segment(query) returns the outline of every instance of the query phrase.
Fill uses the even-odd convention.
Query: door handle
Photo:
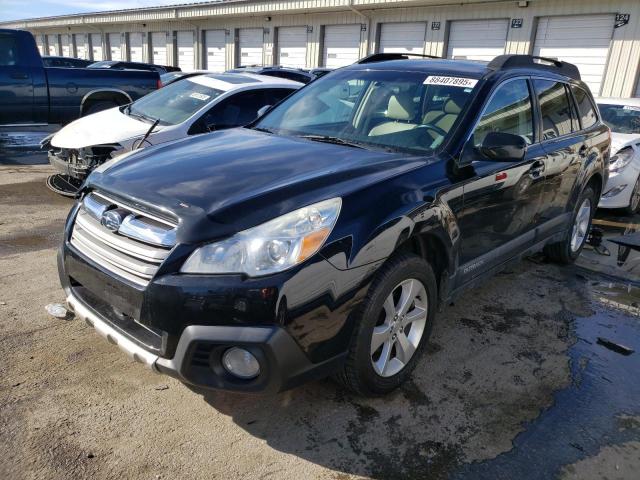
[[[537,160],[539,161],[534,162],[527,173],[533,178],[539,178],[543,173],[545,169],[545,164],[543,161]]]
[[[10,77],[13,79],[22,79],[20,80],[28,79],[29,77],[27,73],[21,72],[15,72],[10,75]]]
[[[584,158],[585,157],[587,156],[588,149],[586,145],[583,144],[580,148],[578,153],[579,153],[580,156]]]

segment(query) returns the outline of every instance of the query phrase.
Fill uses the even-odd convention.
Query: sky
[[[98,0],[94,1],[86,0],[0,0],[0,22],[5,21],[70,14],[146,7],[190,3],[194,3],[198,0]]]

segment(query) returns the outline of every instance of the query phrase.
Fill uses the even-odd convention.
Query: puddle
[[[638,417],[640,413],[640,377],[637,373],[640,369],[640,313],[637,306],[640,301],[640,288],[611,283],[591,282],[584,286],[592,291],[594,315],[576,318],[574,324],[577,341],[569,351],[572,376],[571,386],[555,393],[553,406],[543,412],[515,438],[512,450],[488,461],[466,465],[451,477],[458,479],[556,478],[563,466],[594,455],[605,445],[618,444],[640,438],[640,422],[625,422],[626,418]],[[599,337],[631,347],[636,353],[625,356],[598,343]]]

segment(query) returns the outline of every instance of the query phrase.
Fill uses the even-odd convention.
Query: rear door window
[[[243,126],[251,122],[257,118],[258,114],[258,110],[269,103],[265,103],[265,96],[263,90],[259,89],[235,94],[230,97],[223,100],[212,108],[205,116],[204,119],[206,126],[211,129],[222,129]]]
[[[539,99],[541,118],[542,136],[542,140],[547,140],[563,136],[572,133],[572,114],[570,105],[564,83],[550,80],[534,79],[533,82],[535,91]]]
[[[597,116],[595,108],[587,92],[579,87],[572,85],[571,88],[577,107],[583,130],[584,129],[591,127],[597,122]]]
[[[13,66],[17,65],[18,59],[18,51],[17,40],[14,36],[10,35],[0,34],[0,66]]]

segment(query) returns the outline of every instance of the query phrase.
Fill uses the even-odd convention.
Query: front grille
[[[72,231],[70,243],[82,254],[105,269],[140,286],[146,286],[157,272],[161,264],[167,257],[175,242],[175,232],[176,226],[115,201],[104,195],[94,192],[86,196],[81,207],[78,211]],[[104,221],[103,214],[110,211],[117,213],[116,218],[122,218],[122,223],[114,225]],[[102,224],[107,223],[109,228]]]

